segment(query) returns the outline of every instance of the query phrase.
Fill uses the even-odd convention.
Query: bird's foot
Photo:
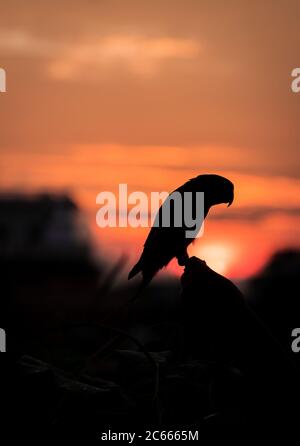
[[[186,266],[187,262],[189,261],[189,257],[187,253],[184,253],[184,254],[177,257],[177,259],[179,266]]]

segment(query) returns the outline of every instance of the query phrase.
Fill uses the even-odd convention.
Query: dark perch
[[[232,282],[215,272],[206,265],[205,261],[201,260],[196,257],[191,257],[186,265],[184,273],[181,278],[182,287],[183,321],[185,333],[185,347],[187,354],[203,359],[218,360],[223,360],[227,363],[236,358],[241,349],[241,341],[240,336],[242,329],[242,316],[245,311],[245,304],[242,294]]]
[[[240,370],[246,393],[243,397],[245,414],[255,418],[260,423],[273,425],[274,421],[292,426],[297,414],[297,404],[300,395],[299,388],[299,371],[291,360],[289,355],[273,337],[257,316],[247,305],[242,294],[231,281],[218,274],[208,267],[205,262],[193,256],[187,263],[184,273],[181,278],[182,286],[182,314],[185,337],[185,353],[189,358],[206,359],[215,363],[218,373],[229,366]]]

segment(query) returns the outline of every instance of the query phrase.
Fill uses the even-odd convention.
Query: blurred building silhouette
[[[0,196],[0,263],[1,279],[0,326],[8,329],[8,350],[9,342],[17,336],[19,345],[21,337],[26,338],[26,334],[41,335],[56,324],[71,318],[74,313],[82,315],[83,307],[87,308],[90,301],[94,301],[97,294],[102,267],[94,258],[88,230],[84,223],[81,213],[76,205],[69,197],[61,195],[45,195],[26,197],[28,196]]]
[[[87,230],[85,229],[78,209],[74,202],[67,196],[58,196],[43,195],[35,197],[11,196],[4,196],[0,197],[0,254],[1,258],[18,257],[33,257],[40,258],[58,257],[69,258],[80,257],[88,255],[90,248]]]

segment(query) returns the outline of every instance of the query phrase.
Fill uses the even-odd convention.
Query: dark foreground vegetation
[[[60,244],[50,252],[42,251],[43,219],[39,220],[26,249],[21,242],[13,250],[7,245],[8,235],[2,231],[1,260],[1,325],[7,331],[7,353],[1,356],[0,387],[4,410],[2,432],[7,428],[11,439],[15,435],[23,437],[64,435],[68,438],[96,439],[104,432],[143,432],[147,430],[184,430],[199,431],[199,436],[226,428],[234,432],[241,427],[245,431],[290,432],[297,427],[299,416],[299,359],[291,350],[291,330],[299,325],[299,252],[287,251],[276,255],[262,274],[249,283],[246,298],[232,282],[214,272],[202,261],[194,257],[189,260],[180,281],[174,279],[155,283],[145,291],[142,298],[133,304],[128,303],[135,289],[116,281],[124,264],[123,260],[110,270],[93,261],[87,244]],[[59,204],[73,215],[75,208],[68,201]],[[52,204],[43,201],[42,208],[48,219]],[[116,345],[112,342],[117,336],[123,340]]]

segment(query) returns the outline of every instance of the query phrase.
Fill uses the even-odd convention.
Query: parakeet
[[[183,224],[179,227],[174,224],[174,220],[170,219],[170,227],[154,226],[153,225],[145,242],[143,251],[139,260],[129,273],[128,280],[141,272],[143,277],[138,295],[152,279],[158,271],[167,265],[173,258],[177,258],[179,265],[183,266],[188,259],[187,248],[196,236],[192,237],[187,237],[187,232],[189,229],[185,223],[185,219],[182,218]],[[162,215],[166,206],[170,206],[169,198],[176,192],[179,192],[182,198],[182,213],[185,208],[186,198],[185,192],[191,192],[192,202],[191,206],[188,208],[193,215],[193,219],[197,222],[195,226],[199,231],[211,207],[218,204],[227,203],[230,207],[234,198],[234,187],[233,183],[224,177],[213,174],[204,174],[191,179],[171,193],[159,209],[154,221],[157,222]],[[196,215],[197,206],[196,203],[196,192],[204,192],[204,206],[203,211]]]

